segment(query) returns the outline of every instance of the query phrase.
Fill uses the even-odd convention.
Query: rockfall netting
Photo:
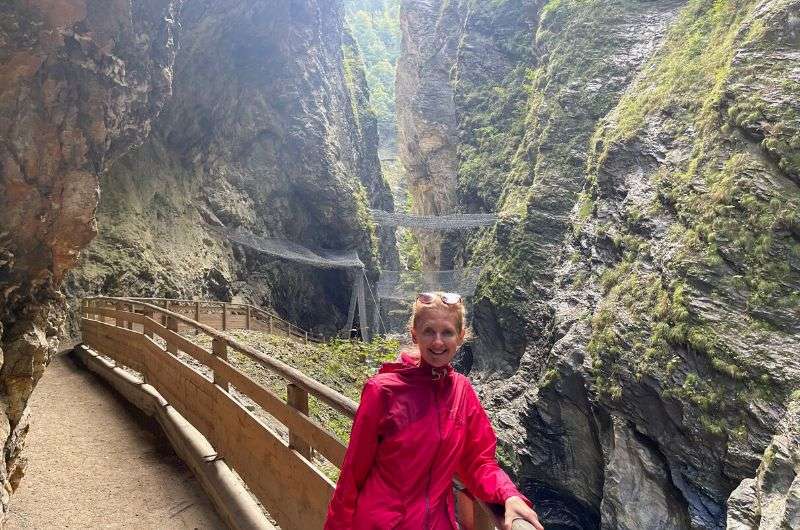
[[[277,257],[316,267],[330,269],[347,269],[351,268],[364,269],[364,264],[359,258],[356,249],[339,251],[319,249],[311,249],[294,242],[283,239],[258,236],[240,229],[237,230],[225,227],[209,226],[210,230],[234,243]]]
[[[377,225],[388,227],[402,227],[419,229],[444,231],[464,229],[492,225],[500,218],[496,213],[474,214],[453,214],[437,216],[425,216],[375,210],[370,210]]]
[[[376,287],[378,299],[388,299],[400,301],[411,301],[417,293],[428,291],[437,291],[456,292],[465,297],[472,296],[476,289],[481,267],[473,267],[456,270],[430,271],[381,271]]]

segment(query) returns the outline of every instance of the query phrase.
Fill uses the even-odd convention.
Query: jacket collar
[[[440,380],[451,374],[454,370],[451,364],[438,368],[431,366],[419,357],[414,355],[409,352],[401,352],[398,359],[394,362],[383,363],[377,373],[395,373],[406,376],[414,376],[430,378],[433,380]]]

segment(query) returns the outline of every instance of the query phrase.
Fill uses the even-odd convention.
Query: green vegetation
[[[800,307],[800,294],[787,289],[781,279],[798,275],[790,270],[789,258],[799,252],[798,244],[786,232],[800,232],[800,196],[788,186],[774,181],[771,164],[738,135],[732,126],[744,126],[756,119],[752,97],[736,103],[724,112],[724,95],[739,76],[747,74],[732,67],[735,47],[766,47],[765,43],[740,42],[743,22],[757,5],[756,1],[696,0],[685,10],[672,30],[663,52],[654,57],[638,89],[629,91],[595,137],[595,149],[590,166],[590,178],[615,146],[633,137],[643,128],[649,116],[659,116],[678,139],[691,140],[691,159],[679,166],[664,166],[651,177],[662,203],[654,206],[676,211],[678,221],[670,229],[669,238],[680,250],[674,256],[672,267],[685,273],[694,266],[717,267],[724,261],[741,264],[742,272],[728,279],[730,286],[748,291],[749,309],[776,307]],[[750,40],[764,34],[754,26],[746,34]],[[794,136],[799,134],[800,122],[795,122]],[[786,129],[786,121],[780,121],[779,128]]]
[[[396,136],[395,79],[395,71],[400,49],[399,0],[347,0],[345,3],[347,20],[363,57],[367,84],[369,88],[371,106],[378,120],[379,134],[382,147],[393,148]]]
[[[605,293],[592,319],[592,335],[589,345],[598,391],[614,399],[621,397],[626,379],[652,376],[661,382],[662,393],[692,404],[700,427],[712,434],[744,438],[743,404],[756,399],[784,402],[788,390],[776,385],[757,361],[731,349],[729,337],[737,323],[706,321],[690,302],[708,294],[706,284],[713,284],[713,296],[739,313],[753,338],[785,329],[786,322],[800,316],[800,275],[797,264],[798,244],[793,234],[800,233],[800,194],[784,177],[795,171],[791,152],[800,124],[791,114],[790,105],[769,106],[763,94],[736,98],[741,82],[762,66],[733,63],[735,52],[743,47],[760,53],[770,70],[770,48],[775,45],[759,23],[749,23],[757,2],[745,0],[692,0],[672,28],[662,51],[653,57],[637,84],[629,90],[595,134],[589,165],[590,188],[582,195],[573,232],[580,235],[592,218],[597,204],[603,201],[597,177],[605,162],[629,141],[647,135],[653,126],[672,135],[677,149],[689,155],[679,163],[664,164],[648,178],[658,197],[645,212],[629,208],[624,224],[595,228],[596,237],[609,239],[622,257],[618,264],[604,271],[597,280]],[[672,219],[664,238],[656,242],[647,241],[636,233],[643,216]],[[752,138],[756,126],[767,132],[760,143]],[[772,119],[780,123],[781,138],[774,137]],[[778,156],[779,175],[766,153]],[[652,244],[659,244],[659,256],[652,256]]]
[[[378,338],[370,342],[350,341],[335,339],[326,344],[303,344],[290,339],[263,332],[235,330],[225,332],[239,342],[252,347],[301,371],[305,374],[358,402],[361,390],[366,379],[375,374],[381,363],[393,360],[397,357],[400,347],[398,341]],[[286,400],[286,383],[284,379],[250,358],[235,351],[229,351],[229,361],[260,384],[271,390],[282,399]],[[348,443],[351,420],[311,396],[309,400],[310,416],[333,433],[344,443]],[[188,334],[189,339],[208,349],[212,346],[209,336]],[[319,462],[326,474],[334,480],[339,476],[335,467]]]
[[[624,65],[612,63],[608,58],[623,53],[628,43],[618,35],[623,20],[639,10],[651,9],[650,4],[626,0],[560,0],[548,2],[533,40],[529,30],[507,38],[516,52],[516,64],[500,87],[470,81],[460,75],[456,103],[466,117],[462,129],[475,130],[459,151],[460,163],[459,173],[460,191],[465,200],[485,205],[485,209],[517,214],[517,218],[509,218],[472,240],[472,261],[486,265],[477,296],[491,303],[502,326],[519,330],[519,323],[531,319],[528,299],[547,299],[547,291],[527,292],[517,286],[535,286],[548,290],[552,284],[559,249],[570,230],[568,217],[585,183],[585,164],[583,160],[598,118],[612,110],[626,85],[618,81],[630,73]],[[594,214],[593,196],[585,195],[579,213],[585,220]],[[541,60],[533,60],[534,49]]]

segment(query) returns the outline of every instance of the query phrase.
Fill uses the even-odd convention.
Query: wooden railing
[[[216,456],[237,472],[252,493],[284,530],[300,530],[322,528],[328,504],[334,485],[313,462],[313,455],[318,454],[337,467],[341,466],[345,451],[344,443],[308,417],[309,394],[328,406],[352,419],[356,411],[357,403],[286,364],[238,342],[203,322],[203,310],[199,322],[173,309],[186,306],[153,303],[125,298],[94,297],[83,300],[81,307],[81,326],[84,345],[135,371],[204,436],[217,452]],[[287,384],[287,402],[228,363],[228,354],[231,350],[239,352],[282,377]],[[459,513],[463,528],[470,530],[486,530],[493,527],[499,516],[487,507],[478,510],[466,495],[459,494]],[[284,426],[289,434],[287,444],[233,394],[231,386]],[[211,337],[212,351],[203,348],[178,333],[186,328]],[[207,376],[181,359],[180,351],[207,367]],[[533,527],[519,520],[513,530],[529,530]]]
[[[221,330],[246,329],[287,335],[306,342],[325,343],[325,338],[320,335],[311,333],[294,324],[283,319],[273,312],[248,304],[200,300],[156,298],[125,298],[128,300],[149,303],[186,316],[196,321]]]

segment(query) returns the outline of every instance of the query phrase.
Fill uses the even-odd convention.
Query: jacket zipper
[[[425,530],[429,530],[430,526],[430,513],[431,509],[430,502],[430,489],[432,476],[432,472],[434,467],[441,447],[442,441],[441,414],[439,408],[439,401],[437,389],[438,383],[442,378],[440,377],[432,381],[432,390],[437,421],[438,434],[439,434],[436,450],[434,453],[434,457],[429,468],[428,472],[426,488],[426,497],[425,522],[424,526]]]

